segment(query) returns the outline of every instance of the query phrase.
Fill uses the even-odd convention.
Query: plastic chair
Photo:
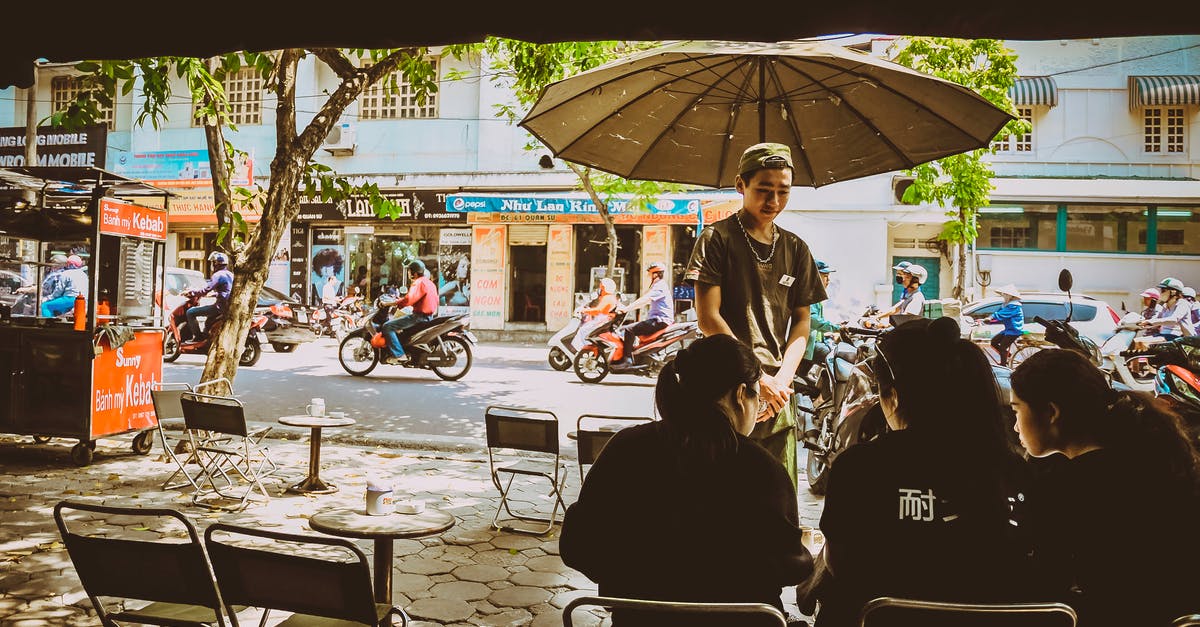
[[[860,627],[903,627],[915,624],[937,626],[974,627],[1073,627],[1077,624],[1076,612],[1067,604],[1050,602],[1026,603],[988,603],[984,604],[940,602],[894,597],[879,597],[867,603],[860,613]]]
[[[485,411],[485,424],[490,477],[502,495],[492,522],[493,528],[536,535],[548,533],[556,522],[559,508],[565,509],[562,493],[566,477],[566,468],[560,459],[558,418],[552,411],[502,406],[488,406]],[[509,494],[517,475],[544,478],[551,484],[551,495],[556,498],[550,517],[514,513],[509,506]],[[553,455],[552,466],[548,460],[526,458],[508,466],[497,467],[493,449],[535,452]],[[546,529],[531,530],[499,525],[499,519],[502,509],[510,518],[528,522],[547,522]],[[500,473],[510,475],[506,484],[501,484]]]
[[[257,439],[248,431],[243,404],[236,398],[185,392],[179,398],[185,420],[185,427],[192,444],[192,449],[202,460],[201,474],[197,479],[198,489],[193,494],[192,503],[206,508],[238,512],[247,506],[250,494],[256,486],[268,501],[270,496],[261,481],[279,466],[270,458],[268,449],[260,445],[261,437]],[[212,493],[227,499],[240,500],[236,506],[228,507],[204,502],[200,499]],[[230,473],[248,482],[240,495],[233,492],[235,482]],[[217,486],[218,476],[226,482],[225,490]],[[214,433],[228,438],[214,439]],[[269,466],[270,470],[262,472],[263,466]]]
[[[603,428],[614,423],[626,422],[630,426],[635,423],[653,422],[653,418],[643,417],[606,415],[592,414],[583,414],[577,419],[576,436],[580,482],[584,480],[584,466],[594,464],[604,447],[619,429]],[[601,423],[593,429],[584,429],[584,422],[595,423]]]
[[[278,623],[277,627],[301,626],[310,627],[342,627],[349,623],[374,626],[391,625],[391,616],[399,615],[406,626],[409,618],[400,607],[374,602],[371,574],[366,555],[351,541],[332,537],[291,534],[215,522],[205,530],[204,541],[219,585],[227,607],[248,606],[263,609],[262,624],[266,623],[271,610],[289,611],[293,615]]]
[[[770,625],[778,627],[787,627],[786,617],[775,607],[761,603],[708,603],[660,601],[598,596],[583,596],[573,600],[564,607],[562,614],[563,627],[573,627],[572,614],[575,609],[581,606],[595,606],[621,610],[648,610],[664,614],[661,625],[683,625],[700,617],[717,617],[723,615],[731,616],[728,625]]]
[[[541,306],[534,302],[527,292],[524,295],[524,308],[522,316],[522,319],[527,320],[539,320],[543,318]],[[531,318],[530,315],[530,311],[532,311],[536,314]]]
[[[210,565],[194,526],[182,513],[171,509],[132,508],[68,501],[61,501],[54,506],[53,515],[63,541],[82,584],[102,624],[112,627],[122,622],[182,627],[189,626],[238,624],[234,610],[230,608],[228,617]],[[97,518],[94,514],[121,516],[127,520],[146,520],[168,517],[179,521],[186,530],[187,542],[181,542],[176,538],[158,540],[102,535],[84,535],[68,528],[63,510],[89,512],[89,524]],[[150,602],[141,608],[112,611],[102,598]],[[121,525],[111,524],[113,531],[120,531],[131,524],[123,520]]]

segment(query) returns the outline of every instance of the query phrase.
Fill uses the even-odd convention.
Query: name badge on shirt
[[[779,283],[785,287],[791,287],[796,279],[789,275],[785,274],[780,278]]]

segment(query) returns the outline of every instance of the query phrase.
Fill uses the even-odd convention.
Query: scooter
[[[442,380],[455,381],[465,376],[473,363],[473,346],[477,344],[477,339],[469,329],[469,314],[455,314],[447,316],[438,316],[399,332],[398,337],[408,359],[399,365],[406,368],[430,369]],[[345,336],[339,344],[338,359],[344,370],[353,376],[366,376],[384,361],[384,357],[390,354],[381,331],[382,325],[390,319],[390,308],[381,297],[376,299],[374,306],[364,317],[362,325]]]
[[[619,313],[590,334],[576,355],[573,364],[577,378],[586,383],[599,383],[611,372],[615,374],[631,374],[655,378],[664,366],[674,358],[675,353],[700,335],[698,323],[692,321],[676,323],[647,336],[638,336],[630,363],[626,365],[614,365],[624,356],[624,344],[622,336],[616,331],[616,327],[623,323],[627,313]]]
[[[357,316],[361,313],[360,296],[352,295],[342,299],[336,307],[330,306],[321,306],[312,312],[311,329],[319,337],[326,335],[340,340],[361,324]]]
[[[313,341],[318,337],[305,322],[307,317],[303,311],[296,312],[285,301],[271,305],[261,312],[266,319],[262,328],[267,334],[270,345],[276,352],[285,353],[293,353],[300,344]]]
[[[1149,364],[1156,368],[1153,392],[1156,397],[1162,399],[1180,415],[1193,437],[1200,438],[1200,337],[1191,336],[1151,345],[1143,350],[1131,350],[1121,353],[1122,358],[1147,358]]]
[[[614,314],[601,314],[589,316],[584,320],[583,311],[585,307],[581,306],[574,311],[570,320],[546,342],[549,349],[548,363],[556,371],[566,371],[572,367],[573,361],[578,352],[584,345],[587,339],[605,325],[613,320]]]
[[[1129,366],[1135,362],[1144,359],[1140,357],[1127,358],[1122,356],[1132,346],[1140,328],[1139,323],[1143,318],[1139,313],[1129,312],[1124,315],[1118,324],[1116,332],[1100,346],[1101,368],[1111,379],[1119,381],[1131,389],[1141,391],[1151,391],[1154,387],[1153,369],[1150,369],[1150,376],[1139,376]]]
[[[190,308],[198,305],[201,295],[190,291],[186,300],[173,310],[167,321],[167,327],[164,339],[163,362],[170,363],[175,361],[183,354],[207,354],[213,337],[217,337],[225,316],[219,315],[208,319],[205,324],[208,332],[208,337],[199,341],[194,340],[187,321],[186,312]],[[267,321],[267,316],[255,315],[252,319],[245,346],[239,362],[239,367],[249,367],[256,364],[262,354],[262,344],[267,343],[266,333],[263,329]]]

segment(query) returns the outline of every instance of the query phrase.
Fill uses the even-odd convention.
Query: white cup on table
[[[320,417],[325,415],[325,402],[323,398],[311,398],[310,404],[306,406],[306,412],[309,416]]]

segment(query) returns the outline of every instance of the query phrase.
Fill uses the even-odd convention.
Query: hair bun
[[[676,352],[675,356],[672,362],[675,371],[681,382],[691,370],[692,354],[687,347]]]
[[[960,328],[956,320],[952,317],[946,317],[936,318],[929,326],[930,339],[940,344],[950,344],[960,338]]]

